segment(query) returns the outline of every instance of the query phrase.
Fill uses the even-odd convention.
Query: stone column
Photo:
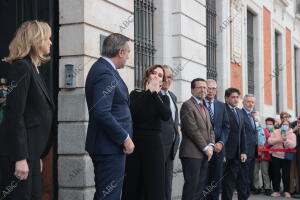
[[[58,98],[58,174],[59,200],[92,200],[95,191],[94,186],[94,171],[92,162],[85,150],[85,142],[88,123],[88,110],[85,98],[85,80],[91,66],[100,56],[100,45],[104,38],[111,33],[119,32],[134,40],[134,27],[133,20],[134,0],[125,1],[113,0],[59,0],[59,21],[60,25],[59,38],[59,52],[60,56],[59,67],[59,84],[60,90]],[[127,84],[130,90],[133,89],[133,73],[134,49],[132,49],[128,65],[119,72]],[[67,88],[65,81],[65,64],[72,64],[74,68],[72,75],[75,79],[73,88]]]

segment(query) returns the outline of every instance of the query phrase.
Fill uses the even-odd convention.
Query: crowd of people
[[[87,105],[89,110],[89,121],[86,140],[86,149],[94,165],[96,191],[93,200],[155,200],[171,200],[175,156],[179,150],[184,180],[182,200],[216,199],[231,200],[236,190],[239,200],[246,200],[253,194],[263,193],[276,197],[281,195],[281,180],[283,184],[283,196],[290,198],[292,193],[299,192],[298,163],[297,140],[299,140],[300,118],[293,123],[289,114],[285,112],[280,113],[280,121],[276,121],[274,117],[267,117],[263,123],[260,113],[255,109],[255,97],[251,94],[245,94],[242,99],[240,91],[235,88],[226,88],[224,101],[216,99],[217,87],[216,80],[197,78],[193,79],[190,86],[191,97],[182,103],[180,110],[177,106],[177,97],[170,90],[174,77],[172,67],[165,65],[153,65],[146,68],[143,80],[143,88],[129,92],[127,87],[117,70],[124,67],[130,55],[130,39],[121,34],[113,33],[104,40],[102,50],[102,57],[95,62],[87,75],[85,88]],[[27,21],[19,28],[10,46],[10,55],[3,60],[11,64],[7,78],[0,78],[0,124],[1,128],[0,141],[0,191],[4,191],[13,180],[19,184],[4,197],[13,200],[41,200],[41,183],[42,159],[48,152],[52,142],[51,131],[53,123],[54,103],[39,72],[39,66],[49,60],[51,28],[45,23],[37,21]],[[18,83],[12,90],[8,90],[8,84],[14,81]],[[243,107],[238,108],[241,98]]]

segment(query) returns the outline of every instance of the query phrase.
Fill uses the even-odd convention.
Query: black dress
[[[170,103],[168,97],[164,95],[165,96],[160,97],[157,92],[153,92],[141,90],[133,90],[130,95],[130,106],[133,122],[133,141],[135,145],[135,149],[133,153],[127,157],[125,177],[123,191],[122,200],[164,200],[164,156],[162,143],[160,135],[161,120],[167,121],[171,116]]]

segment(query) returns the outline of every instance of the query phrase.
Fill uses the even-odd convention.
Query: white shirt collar
[[[116,66],[115,65],[111,60],[110,58],[104,56],[101,58],[105,59],[108,63],[109,62],[112,67],[116,70]]]
[[[204,99],[207,104],[210,103],[208,102],[214,103],[214,99],[210,101],[205,98],[206,99]]]
[[[251,114],[251,110],[250,112],[247,108],[243,107],[243,108],[246,112],[247,114]]]
[[[202,103],[203,105],[203,101],[201,100],[200,100],[194,96],[191,96],[196,100],[197,104],[198,104]]]
[[[227,103],[227,105],[228,105],[230,109],[236,109],[236,107],[232,107],[231,105]]]
[[[168,95],[169,94],[168,90],[165,90],[161,89],[161,93],[164,95]]]

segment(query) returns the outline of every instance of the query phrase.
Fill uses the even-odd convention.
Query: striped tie
[[[251,113],[248,113],[248,116],[253,128],[254,130],[255,128],[255,122],[254,121]]]
[[[231,109],[234,114],[234,116],[238,124],[239,124],[239,118],[237,112],[235,108],[233,108]]]
[[[212,111],[211,106],[212,102],[208,101],[208,106],[209,116],[210,114],[212,125],[214,122],[214,113]]]

